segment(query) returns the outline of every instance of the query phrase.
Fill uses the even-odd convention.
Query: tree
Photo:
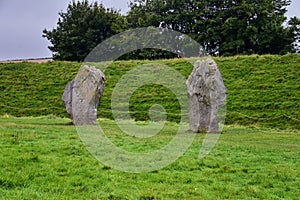
[[[229,10],[224,12],[226,21],[225,19],[222,29],[222,35],[223,37],[221,41],[223,45],[220,45],[220,55],[227,54],[231,55],[238,54],[249,54],[253,53],[264,54],[273,54],[286,53],[291,51],[291,44],[293,41],[288,36],[288,29],[284,28],[283,24],[286,20],[284,15],[287,11],[285,7],[289,5],[290,1],[280,0],[240,0],[230,6]]]
[[[237,0],[233,1],[227,0],[134,0],[130,5],[131,9],[127,17],[129,24],[131,28],[149,26],[162,27],[172,29],[189,35],[203,46],[211,55],[225,55],[248,54],[280,54],[294,51],[295,33],[295,25],[290,25],[290,27],[285,27],[286,17],[284,16],[287,11],[286,7],[292,2],[289,0]]]
[[[62,12],[59,13],[60,18],[58,20],[57,27],[50,31],[45,29],[43,32],[43,37],[47,38],[53,45],[48,47],[53,53],[53,58],[58,60],[77,61],[83,61],[90,51],[100,43],[107,38],[126,29],[127,29],[124,17],[120,15],[120,13],[112,9],[107,9],[101,4],[96,3],[91,4],[86,0],[82,2],[76,2],[73,0],[73,2],[69,4],[66,13]]]
[[[290,37],[292,37],[294,42],[293,43],[293,48],[295,52],[299,53],[300,51],[300,19],[296,17],[294,17],[290,19],[288,23],[288,26]]]

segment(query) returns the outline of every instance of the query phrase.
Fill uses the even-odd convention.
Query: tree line
[[[57,27],[52,30],[43,30],[43,37],[47,38],[52,44],[49,48],[53,53],[53,58],[58,60],[81,61],[100,43],[106,39],[114,35],[130,29],[142,27],[157,27],[175,30],[189,36],[203,46],[203,47],[210,55],[219,56],[228,56],[242,54],[282,54],[299,52],[300,34],[300,19],[296,17],[288,19],[285,16],[287,10],[287,6],[291,5],[291,0],[132,0],[129,5],[129,10],[127,14],[123,15],[118,11],[111,8],[105,8],[103,4],[97,2],[91,3],[87,0],[81,1],[73,1],[69,4],[66,12],[60,12]],[[167,58],[177,56],[161,50],[150,50],[138,50],[122,57],[125,59],[144,59]]]

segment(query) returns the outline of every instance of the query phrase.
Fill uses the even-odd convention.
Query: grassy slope
[[[70,121],[49,116],[37,118],[0,118],[0,189],[1,199],[137,199],[298,199],[300,184],[299,176],[300,172],[300,134],[299,130],[289,131],[281,131],[270,129],[247,128],[238,126],[226,126],[216,146],[208,156],[203,159],[198,159],[199,148],[204,138],[203,134],[198,134],[193,144],[183,157],[164,169],[149,173],[133,174],[120,172],[104,166],[91,156],[83,146],[73,126],[68,125]],[[152,145],[145,146],[141,143],[137,142],[133,145],[124,137],[111,137],[112,141],[134,151],[145,150],[152,150]],[[168,142],[173,138],[175,123],[168,123],[163,132],[156,136],[156,144]],[[112,136],[120,134],[116,125],[112,121],[106,119],[100,121],[105,133]]]
[[[299,122],[300,116],[300,55],[286,55],[284,56],[244,56],[225,58],[214,58],[218,64],[228,90],[227,113],[226,123],[230,124],[237,123],[247,125],[252,125],[256,124],[281,128],[300,128]],[[26,63],[6,64],[0,64],[0,115],[7,114],[15,116],[37,116],[53,114],[59,116],[67,116],[61,98],[64,88],[68,81],[72,80],[80,67],[80,63],[60,62],[54,62],[43,64]],[[178,104],[174,96],[167,90],[161,87],[143,87],[131,98],[130,107],[133,117],[138,120],[148,120],[148,110],[154,102],[163,104],[168,112],[168,119],[172,121],[178,121]],[[105,72],[108,80],[104,95],[101,102],[99,115],[102,117],[111,118],[110,103],[110,99],[113,89],[120,77],[135,66],[151,62],[149,61],[115,61]],[[191,73],[192,66],[181,59],[168,60],[156,61],[162,64],[166,64],[178,70],[186,77]]]

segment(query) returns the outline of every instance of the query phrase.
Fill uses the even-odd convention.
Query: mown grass
[[[0,117],[0,189],[1,199],[137,199],[298,199],[300,191],[300,130],[279,130],[266,128],[246,127],[234,125],[226,126],[216,146],[208,156],[203,159],[198,158],[199,150],[204,138],[202,134],[197,135],[194,142],[187,152],[179,159],[169,166],[151,173],[132,174],[118,171],[103,165],[90,155],[83,145],[76,132],[75,127],[70,125],[70,120],[46,115],[46,117],[28,118]],[[158,145],[169,142],[173,138],[175,123],[169,122],[162,133],[158,134],[155,141]],[[100,122],[106,134],[111,136],[119,133],[115,122],[107,119],[101,119]],[[152,150],[153,146],[136,143],[131,147],[139,151]],[[127,136],[123,140],[122,147],[127,145]],[[118,137],[119,142],[123,138]]]
[[[228,90],[227,107],[227,115],[226,124],[256,125],[286,129],[291,128],[300,129],[300,54],[290,54],[282,56],[269,55],[263,56],[240,56],[225,58],[214,58],[218,64]],[[67,115],[61,98],[66,84],[74,78],[82,63],[62,62],[51,62],[42,64],[30,63],[10,63],[0,64],[0,115],[7,114],[20,117],[23,116],[40,116],[52,114],[56,116],[67,117]],[[164,87],[152,87],[148,85],[141,88],[131,97],[130,104],[130,109],[132,117],[137,120],[149,120],[148,110],[154,103],[162,104],[168,113],[168,120],[178,122],[180,118],[179,111],[179,105],[174,94]],[[104,93],[99,109],[99,117],[112,119],[111,106],[111,94],[119,79],[127,72],[139,65],[153,63],[158,63],[167,65],[175,69],[187,78],[194,67],[183,59],[173,59],[171,60],[147,61],[117,61],[110,65],[105,72],[107,79],[106,87]]]

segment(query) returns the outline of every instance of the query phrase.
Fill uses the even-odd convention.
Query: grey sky
[[[42,38],[42,31],[44,28],[51,29],[55,27],[58,19],[58,12],[65,10],[68,4],[71,0],[0,0],[0,60],[5,60],[29,58],[38,58],[51,57],[51,53],[47,47],[51,44],[44,38]],[[112,7],[116,9],[121,9],[122,13],[126,13],[128,9],[128,4],[129,0],[101,0],[106,7]],[[288,17],[293,16],[297,16],[300,18],[300,0],[292,0],[292,4],[289,9]]]

